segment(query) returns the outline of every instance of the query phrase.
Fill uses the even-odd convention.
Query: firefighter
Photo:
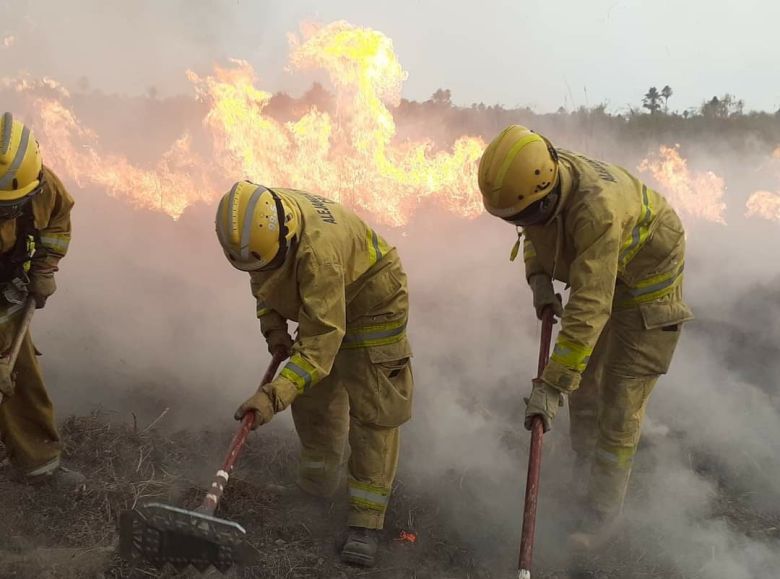
[[[0,121],[0,339],[0,352],[8,352],[18,331],[25,303],[29,299],[33,299],[38,309],[43,308],[56,289],[55,277],[59,262],[66,254],[71,236],[70,212],[74,202],[56,175],[42,163],[38,144],[30,129],[6,112]],[[30,483],[53,483],[62,488],[79,489],[85,483],[82,475],[61,465],[61,441],[55,423],[53,407],[45,386],[35,347],[27,331],[19,354],[13,375],[4,375],[0,382],[3,401],[0,405],[0,435],[16,479]]]
[[[487,146],[479,165],[478,181],[486,211],[519,228],[514,257],[524,236],[525,275],[532,291],[537,317],[547,305],[561,318],[561,326],[550,360],[539,379],[534,380],[524,419],[528,429],[534,416],[541,416],[546,432],[567,395],[569,404],[571,441],[577,464],[588,466],[586,513],[569,539],[573,548],[596,549],[612,537],[623,504],[647,402],[659,376],[667,372],[684,323],[694,318],[682,295],[685,235],[680,219],[666,200],[623,168],[553,146],[547,139],[523,126],[508,126]],[[551,280],[563,281],[571,290],[565,307],[559,302]]]
[[[291,357],[275,380],[264,386],[238,408],[234,418],[241,419],[247,411],[255,412],[256,426],[269,422],[275,414],[292,405],[292,417],[302,446],[297,481],[302,491],[325,498],[337,492],[341,480],[347,440],[351,451],[348,458],[348,489],[350,508],[341,556],[346,563],[371,566],[375,563],[379,529],[382,529],[398,462],[400,426],[411,417],[413,381],[410,346],[406,336],[408,313],[407,279],[396,250],[353,213],[334,201],[301,191],[263,186],[246,181],[236,183],[220,202],[216,220],[217,237],[231,265],[250,274],[251,290],[257,301],[257,315],[270,352]],[[289,335],[288,321],[297,322],[296,340]]]

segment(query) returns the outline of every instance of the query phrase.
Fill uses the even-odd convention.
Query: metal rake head
[[[119,550],[121,557],[129,561],[142,560],[159,567],[170,564],[180,571],[190,566],[202,572],[212,566],[221,572],[226,572],[232,565],[250,563],[252,551],[245,542],[246,531],[237,523],[205,514],[158,503],[148,503],[121,514],[119,526],[120,541]]]

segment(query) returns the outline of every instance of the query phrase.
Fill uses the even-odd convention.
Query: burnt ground
[[[192,464],[203,464],[205,458],[217,466],[232,433],[163,433],[157,429],[112,420],[113,416],[97,413],[67,419],[62,426],[68,463],[92,477],[87,491],[71,497],[49,488],[32,488],[11,482],[5,472],[0,479],[0,578],[164,578],[200,576],[192,569],[184,572],[125,564],[115,553],[117,542],[116,524],[119,513],[139,502],[154,499],[189,508],[196,507],[203,493],[201,486],[210,473],[192,472]],[[228,578],[282,577],[287,578],[473,578],[516,577],[511,568],[496,571],[495,562],[458,534],[457,526],[450,524],[434,496],[411,491],[402,478],[395,489],[393,506],[385,531],[380,563],[375,569],[352,568],[338,563],[334,543],[346,510],[343,498],[323,502],[302,495],[289,486],[293,478],[297,445],[292,433],[253,435],[225,497],[218,515],[240,523],[248,530],[248,542],[258,555],[254,565],[229,571]],[[597,561],[580,561],[580,569],[600,568],[599,572],[571,572],[538,556],[536,579],[684,578],[651,555],[657,547],[645,534],[641,542],[620,538],[619,547]],[[780,540],[780,519],[768,517],[750,508],[747,501],[723,488],[718,506],[724,519],[747,534],[755,533],[772,540]],[[439,481],[449,494],[465,502],[472,501],[474,490],[455,474]],[[488,521],[474,521],[489,535],[495,532],[496,551],[516,552],[517,539],[493,530]],[[417,543],[398,540],[403,529],[417,533]],[[713,466],[703,458],[696,470],[704,472]],[[221,576],[212,569],[205,576]]]
[[[213,456],[214,469],[221,463],[218,450],[227,448],[231,432],[165,435],[128,424],[112,423],[106,415],[96,413],[89,416],[68,418],[62,426],[67,463],[92,477],[87,491],[70,498],[48,488],[27,487],[10,481],[6,474],[0,481],[0,577],[41,578],[103,577],[107,578],[196,577],[198,573],[125,565],[114,552],[117,545],[116,523],[119,513],[139,502],[153,499],[188,508],[196,508],[204,492],[189,476],[190,463],[203,464],[203,452]],[[229,485],[218,515],[241,523],[248,530],[248,542],[257,553],[256,564],[226,574],[233,578],[276,577],[302,578],[321,577],[485,577],[460,541],[437,530],[434,502],[408,495],[401,480],[395,492],[396,507],[386,525],[382,562],[377,569],[368,570],[341,565],[336,558],[335,540],[345,513],[344,500],[322,501],[300,494],[292,485],[297,450],[295,438],[264,433],[262,439],[255,435],[241,458],[241,464]],[[414,529],[418,535],[416,544],[398,540],[402,531]],[[221,576],[212,570],[205,575]]]

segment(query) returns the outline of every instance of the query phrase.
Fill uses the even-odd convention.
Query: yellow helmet
[[[493,215],[512,221],[511,217],[516,216],[551,193],[558,181],[558,156],[551,144],[542,136],[521,125],[511,125],[505,129],[489,144],[480,160],[478,172],[478,182],[486,210]]]
[[[0,204],[6,204],[19,201],[36,192],[41,184],[42,172],[42,163],[38,144],[28,127],[13,119],[12,113],[4,113],[0,122]]]
[[[299,231],[299,219],[297,213],[283,197],[269,189],[248,181],[236,182],[229,192],[224,195],[219,204],[216,220],[216,232],[224,253],[234,267],[243,271],[255,271],[263,269],[274,269],[283,263],[291,240]]]

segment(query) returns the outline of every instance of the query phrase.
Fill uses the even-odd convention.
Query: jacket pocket
[[[693,319],[693,315],[689,307],[683,302],[679,300],[663,300],[639,305],[639,311],[642,323],[642,328],[634,337],[636,344],[628,351],[633,351],[633,371],[640,375],[662,375],[667,373],[673,357],[681,332],[684,323]]]
[[[668,329],[694,319],[693,313],[685,303],[679,300],[672,301],[659,301],[640,304],[639,307],[643,325],[646,330],[663,329],[667,331],[672,331]]]

